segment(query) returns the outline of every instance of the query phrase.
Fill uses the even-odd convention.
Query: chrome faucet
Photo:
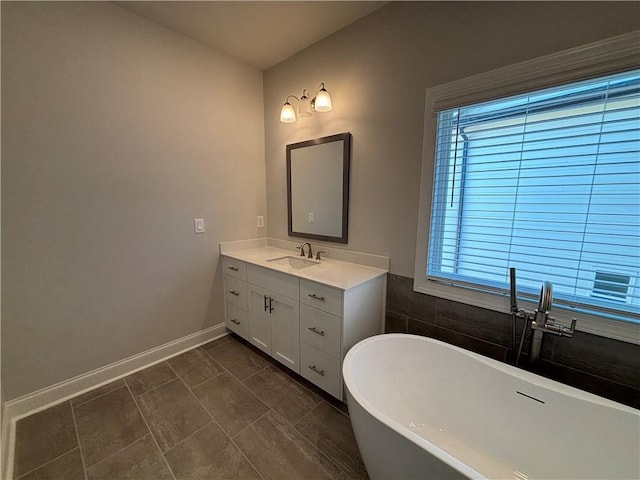
[[[575,331],[576,319],[572,319],[570,328],[555,321],[555,318],[549,315],[553,302],[553,286],[551,282],[545,281],[542,286],[537,309],[533,312],[528,312],[523,309],[518,309],[517,304],[515,281],[515,269],[511,268],[511,311],[512,315],[517,316],[524,318],[527,324],[530,320],[533,333],[530,352],[529,365],[535,367],[539,362],[541,353],[543,336],[545,332],[559,336],[572,337]],[[516,366],[521,352],[523,342],[526,331],[526,324],[520,342],[520,347],[516,359]]]
[[[307,257],[311,259],[313,259],[313,254],[311,244],[308,242],[304,242],[298,247],[296,248],[300,249],[300,256],[305,256],[304,249],[305,245],[308,245],[308,253]]]

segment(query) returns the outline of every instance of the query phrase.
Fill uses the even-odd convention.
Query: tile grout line
[[[70,409],[71,407],[72,419],[73,423],[77,441],[78,443],[78,447],[81,459],[82,466],[85,479],[88,479],[88,473],[83,451],[81,445],[79,435],[79,431],[76,418],[74,405],[69,400]]]
[[[96,462],[95,462],[87,467],[90,468],[101,463],[106,460],[118,454],[128,448],[135,443],[139,441],[149,435],[153,438],[153,436],[147,424],[148,432],[140,437],[135,439],[112,453]],[[136,407],[140,410],[135,402],[135,398],[132,398]],[[142,418],[146,425],[146,421],[142,415],[141,414]],[[126,385],[117,389],[118,390],[126,387]],[[129,390],[129,394],[133,397],[133,396]]]
[[[211,419],[207,423],[197,429],[175,444],[173,445],[165,451],[160,453],[164,456],[165,455],[175,448],[182,444],[189,439],[207,427],[215,423],[215,419]]]
[[[221,426],[220,427],[223,432],[227,437],[233,446],[239,451],[243,458],[245,458],[249,465],[253,466],[252,467],[259,476],[261,479],[265,480],[265,478],[261,471],[256,467],[246,455],[245,453],[234,440],[233,438],[229,437],[229,436],[224,430]],[[265,412],[265,414],[263,416],[267,414]]]
[[[267,412],[264,413],[243,428],[234,435],[232,436],[228,434],[226,435],[232,440],[234,440],[240,434],[254,425],[264,417],[271,412],[276,413],[272,408],[265,404],[268,408]]]
[[[178,378],[176,374],[176,377],[172,378],[161,384],[155,386],[136,395],[132,393],[130,386],[127,381],[123,378],[125,385],[128,389],[130,393],[134,398],[155,390],[162,387],[175,380]],[[175,373],[168,363],[166,361],[162,363],[166,363],[169,368]],[[157,364],[153,366],[156,366],[161,364]],[[144,371],[145,370],[141,370],[140,372]]]
[[[138,403],[136,398],[131,391],[129,386],[125,380],[125,385],[140,415],[144,422],[150,436],[156,446],[160,455],[173,479],[176,480],[175,474],[174,473],[161,450],[157,441]]]
[[[192,390],[187,386],[187,389],[195,399],[198,403],[212,419],[212,420],[218,427],[231,443],[248,463],[252,467],[262,480],[265,480],[265,478],[262,474],[249,458],[245,454],[243,450],[238,446],[216,419],[214,415],[210,413],[206,407],[202,403]],[[231,373],[227,371],[233,378],[235,378]],[[267,412],[260,417],[260,418],[268,413]],[[225,368],[222,364],[221,366]],[[270,409],[270,407],[268,411],[272,410]],[[185,438],[183,441],[187,439]]]
[[[245,431],[264,417],[270,412],[276,415],[283,420],[285,424],[290,425],[294,432],[299,436],[302,441],[310,447],[312,451],[316,451],[319,455],[337,468],[341,473],[341,475],[349,475],[349,472],[346,471],[326,454],[317,447],[300,432],[296,426],[300,422],[324,402],[332,408],[344,415],[344,413],[331,405],[321,397],[313,392],[294,378],[287,375],[287,373],[280,370],[277,365],[273,365],[268,362],[268,365],[250,375],[244,380],[240,380],[229,371],[229,374],[240,382],[240,384],[252,394],[270,409],[249,425],[244,428],[233,437],[229,436],[224,429],[222,429],[232,442],[249,461],[244,453],[236,443],[234,439],[241,433]],[[318,403],[315,405],[295,423],[289,421],[280,415],[267,404],[243,383],[261,372],[270,367],[273,366],[278,373],[286,376],[298,385],[309,392],[315,397],[319,399]],[[251,351],[251,346],[241,345]],[[261,474],[255,466],[253,467]],[[250,460],[249,463],[253,466]]]
[[[251,394],[268,408],[268,411],[263,414],[255,420],[231,437],[208,410],[204,406],[187,385],[187,388],[219,427],[226,436],[261,477],[264,478],[262,474],[258,469],[248,458],[237,444],[234,439],[239,435],[254,425],[269,413],[272,413],[283,419],[292,428],[302,441],[340,471],[342,476],[351,474],[344,469],[329,456],[317,447],[298,430],[297,425],[323,403],[323,402],[344,416],[350,418],[346,414],[335,407],[301,383],[295,378],[280,370],[277,365],[274,365],[267,361],[266,365],[242,380],[235,375],[205,350],[205,353],[219,364],[230,376],[236,380]],[[303,389],[319,400],[315,405],[296,422],[290,422],[286,419],[278,414],[255,393],[246,386],[244,382],[261,373],[270,367],[274,367],[276,374],[284,375]],[[254,353],[251,347],[241,343],[241,346]],[[202,383],[197,386],[202,385],[208,381],[218,377],[219,375]],[[227,342],[216,347],[217,348],[231,342]],[[180,378],[177,372],[169,365],[176,374]]]
[[[53,458],[42,464],[27,472],[26,472],[18,477],[13,478],[12,476],[13,480],[20,480],[31,474],[36,471],[48,465],[79,448],[79,446],[71,449]]]
[[[78,397],[73,397],[70,399],[72,407],[78,407],[86,404],[94,400],[96,400],[103,397],[104,396],[109,394],[116,390],[121,389],[124,385],[124,376],[123,378],[119,379],[123,381],[123,385],[116,387],[112,390],[103,393],[97,396],[81,402],[74,405],[72,401],[73,399]],[[114,383],[118,381],[119,380],[113,380],[115,381],[111,383]],[[89,393],[93,390],[89,390],[91,391],[84,393],[87,394]],[[81,396],[85,394],[82,394],[78,396]],[[100,388],[102,387],[98,387],[96,388]]]
[[[327,460],[330,464],[334,465],[342,474],[349,474],[328,455],[314,444],[306,437],[302,433],[297,427],[297,425],[300,421],[314,410],[318,407],[315,406],[297,422],[293,424],[285,419],[281,416],[275,412],[274,413],[293,429],[294,433],[298,435],[302,442],[308,445],[311,449],[311,450],[316,452],[322,457]]]
[[[305,443],[331,464],[335,466],[343,475],[350,475],[350,473],[344,469],[329,456],[317,447],[298,430],[297,425],[323,403],[326,403],[329,407],[334,409],[341,414],[349,418],[348,416],[301,383],[295,378],[280,370],[277,365],[272,365],[269,361],[265,367],[264,367],[250,375],[246,379],[241,380],[234,375],[219,362],[218,362],[227,372],[260,401],[270,409],[249,425],[244,428],[231,438],[223,428],[222,430],[254,468],[261,474],[257,468],[251,463],[244,453],[239,447],[234,440],[239,434],[243,432],[256,423],[270,412],[272,412],[284,420],[286,424],[290,425],[302,440]],[[243,383],[271,366],[275,367],[278,373],[285,375],[298,385],[309,392],[315,397],[319,399],[318,403],[315,405],[295,423],[290,422],[279,415]],[[252,352],[252,347],[242,344],[241,345]]]
[[[347,475],[351,475],[351,472],[346,470],[339,464],[334,461],[332,457],[314,444],[298,429],[298,425],[317,408],[324,402],[330,407],[334,409],[338,412],[344,415],[340,410],[334,407],[323,399],[322,399],[320,403],[314,407],[302,417],[294,424],[291,425],[297,433],[313,448],[321,455],[338,468],[343,474]]]
[[[287,423],[293,427],[303,418],[307,416],[312,411],[323,401],[320,397],[302,385],[295,379],[288,376],[275,367],[274,366],[275,375],[281,375],[287,378],[297,386],[308,392],[312,399],[317,400],[309,410],[301,416],[298,420],[292,421],[282,416],[281,416]],[[275,408],[271,407],[267,400],[263,398],[256,392],[243,382],[240,383],[255,396],[271,410],[277,413]],[[248,380],[261,371],[247,378]],[[247,427],[246,427],[241,430],[244,431]],[[254,424],[257,420],[251,423]],[[265,415],[263,414],[260,418]],[[237,434],[233,437],[237,436]]]

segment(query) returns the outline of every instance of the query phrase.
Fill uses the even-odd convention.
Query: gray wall
[[[266,71],[264,76],[268,225],[269,237],[287,238],[285,144],[346,131],[353,133],[350,193],[349,249],[390,256],[392,273],[413,277],[423,139],[425,88],[630,31],[639,28],[640,7],[637,2],[393,2],[379,10]],[[333,101],[333,111],[303,118],[292,124],[279,123],[279,111],[288,94],[299,95],[305,87],[314,95],[320,82],[324,81]]]
[[[349,238],[349,249],[390,256],[391,264],[387,301],[387,330],[431,336],[504,361],[513,361],[511,319],[506,315],[416,293],[412,291],[423,138],[425,88],[638,29],[640,6],[637,2],[531,2],[394,2],[265,72],[265,127],[269,237],[287,238],[285,144],[346,131],[353,133]],[[578,332],[573,339],[547,338],[544,344],[542,374],[619,401],[637,405],[639,391],[640,346]],[[333,99],[334,111],[286,125],[278,121],[279,110],[287,94],[299,94],[303,88],[315,89],[318,82],[324,82]]]
[[[262,73],[110,3],[76,2],[24,3],[2,2],[2,367],[3,395],[9,400],[223,322],[221,273],[219,267],[218,242],[263,236],[256,226],[256,215],[266,214]],[[206,219],[206,234],[193,234],[193,218]]]

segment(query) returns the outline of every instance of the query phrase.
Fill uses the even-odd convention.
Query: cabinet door
[[[258,348],[271,355],[271,318],[272,316],[269,307],[269,291],[249,284],[249,341]]]
[[[284,296],[270,292],[270,300],[272,308],[271,314],[272,336],[271,354],[274,358],[299,374],[299,303]]]

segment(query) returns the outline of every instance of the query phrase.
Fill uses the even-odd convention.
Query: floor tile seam
[[[307,444],[320,455],[337,468],[341,473],[349,476],[351,472],[346,470],[338,463],[328,453],[324,451],[309,440],[296,426],[292,427],[295,431],[303,440]]]
[[[268,366],[268,365],[253,373],[244,379],[242,379],[239,377],[233,374],[229,368],[228,368],[221,362],[212,355],[210,354],[205,350],[205,353],[217,363],[224,369],[224,371],[228,373],[241,382],[242,382],[247,379],[258,373]],[[213,348],[212,350],[217,348],[232,342],[226,342],[223,344]],[[248,347],[242,344],[241,345],[242,347],[246,348]]]
[[[262,480],[266,480],[264,475],[262,473],[257,467],[249,458],[242,449],[235,441],[234,439],[240,432],[234,436],[234,438],[230,437],[224,429],[222,429],[222,426],[218,424],[223,432],[227,437],[233,446],[239,451],[242,456],[255,471],[259,476]],[[264,417],[268,412],[260,416],[260,418]],[[256,423],[253,421],[252,425]],[[246,428],[242,430],[243,432]]]
[[[304,384],[294,377],[290,375],[286,372],[283,372],[276,367],[275,368],[277,369],[284,375],[291,379],[293,381],[305,391],[309,393],[313,398],[317,400],[314,406],[310,410],[314,409],[324,400],[321,396],[317,394]],[[291,372],[296,373],[295,371],[289,369]],[[299,373],[296,374],[301,376]],[[289,367],[284,367],[287,368]]]
[[[195,394],[189,390],[196,400],[201,407],[209,414],[212,419],[212,422],[216,424],[220,430],[227,438],[235,448],[239,451],[242,456],[249,464],[255,470],[262,480],[266,479],[258,469],[250,460],[245,454],[243,450],[235,443],[233,439],[226,431],[211,412],[209,411]],[[267,414],[267,412],[261,416],[261,417]],[[208,426],[211,422],[207,424]]]
[[[244,385],[248,390],[252,393],[266,406],[271,410],[275,412],[275,408],[269,403],[272,403],[262,397],[248,386]],[[305,416],[317,407],[322,400],[320,398],[319,401],[311,407],[308,411],[303,414],[301,418]],[[295,420],[295,421],[282,417],[286,422],[292,426],[294,426],[300,419]],[[319,398],[315,394],[314,397]],[[245,382],[240,382],[243,383]]]
[[[270,365],[267,365],[259,370],[249,375],[249,376],[242,380],[237,377],[233,376],[236,378],[238,378],[239,381],[244,384],[244,383],[258,374],[262,372],[270,367]]]
[[[212,341],[213,342],[227,338],[229,338],[228,340],[219,342],[217,345],[211,347],[210,349],[212,350],[224,345],[233,341],[237,341],[233,336],[233,335],[229,333]],[[206,351],[205,344],[194,348],[200,348]],[[207,342],[210,343],[212,342]]]
[[[88,479],[88,475],[86,462],[84,456],[80,439],[79,433],[74,406],[69,402],[71,409],[72,419],[76,436],[79,451],[85,480]]]
[[[119,448],[115,451],[107,456],[102,458],[96,462],[86,465],[86,469],[89,470],[100,463],[118,454],[140,440],[151,434],[151,432],[147,432],[147,433],[126,444]]]
[[[88,465],[87,469],[89,470],[106,461],[117,455],[133,445],[134,444],[144,439],[148,436],[152,436],[153,435],[149,432],[144,435],[138,438],[123,446],[117,450],[105,457],[92,464]]]
[[[203,404],[197,396],[192,390],[173,368],[169,364],[169,368],[177,375],[177,377],[183,384],[187,390],[195,400],[197,403],[212,420],[216,420],[213,415]],[[211,381],[215,378],[219,377],[222,373],[219,375],[206,380],[197,386],[202,385],[207,382]],[[196,386],[192,388],[197,388]]]
[[[204,348],[204,346],[195,347],[202,349],[209,357],[214,358],[209,352],[209,350],[213,351],[218,349],[223,346],[238,340],[233,339],[235,340],[230,340],[219,344],[208,349]]]
[[[220,364],[200,346],[201,347],[195,347],[180,354],[170,358],[164,361],[172,368],[177,375],[177,370],[172,366],[170,362],[180,357],[192,352],[199,350],[206,356],[206,358],[211,360],[222,368]],[[205,365],[206,367],[211,368],[210,365]]]
[[[74,451],[75,450],[81,448],[78,446],[74,447],[39,465],[31,470],[24,473],[18,477],[13,477],[13,480],[20,480],[31,474],[36,471],[50,464],[64,456]],[[86,479],[86,473],[85,476]]]
[[[233,440],[234,439],[243,432],[254,425],[258,422],[264,417],[270,413],[276,413],[272,408],[267,405],[268,409],[268,410],[253,421],[249,424],[242,428],[242,429],[232,436],[228,433],[225,430],[225,432],[229,438]]]
[[[192,395],[198,403],[221,428],[226,435],[231,439],[231,437],[217,420],[214,414],[209,411],[204,404],[198,397],[195,393],[189,390]],[[230,376],[235,380],[250,394],[252,395],[261,403],[267,408],[267,412],[259,417],[260,418],[273,409],[263,401],[248,388],[235,378],[236,377]],[[214,379],[210,379],[206,381],[210,381]],[[247,429],[246,427],[241,430]],[[252,424],[256,422],[254,421]]]
[[[310,388],[293,376],[289,374],[289,372],[293,373],[301,377],[307,381],[307,382],[311,383],[310,381],[305,379],[300,373],[294,371],[287,367],[282,364],[279,364],[283,367],[287,369],[287,371],[282,371],[278,365],[274,365],[274,368],[283,374],[290,378],[298,385],[311,394],[313,397],[319,399],[312,409],[316,407],[324,399],[320,395],[316,393]],[[319,389],[320,387],[315,386]]]
[[[167,454],[174,449],[207,427],[211,425],[216,422],[212,417],[207,423],[198,428],[182,439],[170,447],[165,450],[164,451],[160,450],[163,456]]]
[[[302,421],[305,418],[315,410],[320,404],[315,407],[309,412],[305,415],[293,426],[296,431],[311,445],[326,458],[330,460],[333,464],[337,466],[341,471],[347,475],[351,475],[352,472],[346,470],[329,457],[328,453],[326,453],[314,444],[306,437],[300,429],[299,425]],[[328,406],[343,414],[345,414],[324,400],[321,401],[328,404]]]
[[[98,399],[115,391],[126,386],[126,384],[123,377],[121,380],[123,381],[123,385],[117,387],[112,390],[103,393],[97,396],[81,402],[76,404],[73,403],[73,398],[71,400],[70,399],[72,408],[75,408],[81,406]],[[85,395],[83,394],[82,394],[78,396]],[[116,381],[118,380],[113,380]],[[101,387],[96,387],[99,388]]]
[[[139,397],[143,395],[158,389],[165,386],[173,381],[177,380],[178,379],[182,380],[176,375],[177,376],[163,383],[138,394],[134,394],[131,390],[131,388],[129,384],[125,381],[126,385],[129,390],[130,393],[134,398]],[[173,373],[175,374],[175,372],[172,368]]]
[[[212,380],[225,373],[224,371],[220,372],[213,376],[208,378],[197,384],[192,386],[189,386],[183,377],[182,377],[174,370],[179,377],[188,389],[193,389],[197,388],[210,380]]]
[[[125,380],[125,384],[129,392],[140,415],[144,422],[149,434],[166,466],[171,475],[174,480],[176,480],[175,474],[168,463],[153,433],[147,420],[144,415],[136,398],[131,391],[130,387]]]
[[[236,375],[228,369],[226,369],[233,377],[242,383],[243,381],[248,379],[252,377],[258,373],[262,372],[264,369],[268,368],[269,365],[266,365],[255,372],[251,374],[243,379]],[[223,368],[227,368],[225,367],[223,366]]]
[[[299,437],[303,444],[307,444],[311,449],[311,450],[316,452],[322,457],[337,468],[340,472],[346,474],[350,474],[347,472],[339,465],[327,454],[320,449],[307,438],[303,434],[296,426],[287,421],[283,416],[274,411],[271,412],[282,420],[293,429],[294,433]]]

